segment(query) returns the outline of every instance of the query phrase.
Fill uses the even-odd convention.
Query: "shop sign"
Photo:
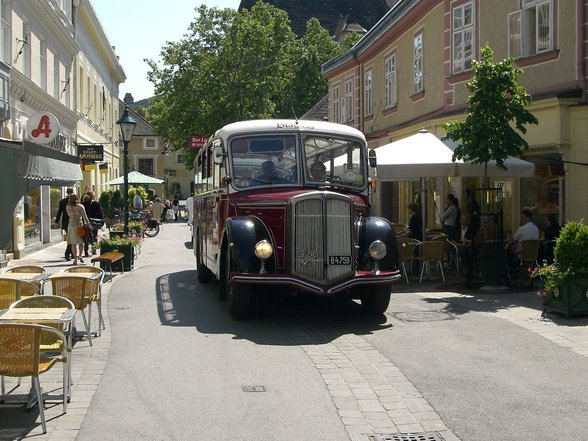
[[[206,144],[207,137],[203,136],[190,136],[189,143],[189,147],[192,149],[199,149],[204,146],[205,142]]]
[[[50,113],[46,112],[37,112],[30,117],[26,125],[27,131],[31,140],[43,144],[51,143],[59,134],[60,130],[60,126],[56,117]]]
[[[97,144],[78,144],[77,149],[78,147],[78,156],[81,161],[103,161],[104,156],[103,151],[104,150],[103,145]]]

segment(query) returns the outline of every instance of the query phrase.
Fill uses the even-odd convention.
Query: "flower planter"
[[[116,251],[124,253],[125,256],[122,261],[115,262],[111,265],[113,270],[121,271],[121,262],[124,264],[124,270],[127,271],[132,270],[134,266],[134,247],[131,245],[112,245],[102,244],[100,247],[100,253],[103,254],[109,252]],[[101,262],[101,269],[108,270],[107,266],[105,262]]]
[[[544,311],[560,313],[564,315],[568,318],[573,315],[588,315],[588,274],[577,274],[566,278],[565,282],[561,286],[553,292],[548,293],[544,302]]]

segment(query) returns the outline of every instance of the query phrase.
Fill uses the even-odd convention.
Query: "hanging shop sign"
[[[203,136],[190,136],[189,141],[189,147],[192,149],[199,149],[204,146],[205,142],[206,144],[207,137]]]
[[[97,144],[77,144],[78,152],[78,156],[81,161],[104,161],[104,149],[103,145]]]
[[[60,126],[58,120],[53,114],[46,112],[37,112],[30,117],[26,125],[27,131],[31,140],[43,144],[51,143],[59,134],[60,130]]]

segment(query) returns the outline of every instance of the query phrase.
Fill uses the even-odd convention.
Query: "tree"
[[[464,121],[453,121],[443,124],[447,134],[444,138],[460,142],[453,155],[453,160],[460,159],[487,166],[488,161],[495,160],[499,168],[506,170],[505,161],[509,156],[519,156],[528,149],[528,144],[521,135],[526,133],[526,124],[538,124],[538,120],[525,108],[531,103],[531,97],[526,93],[526,89],[517,83],[518,76],[524,72],[515,66],[512,57],[493,63],[493,50],[487,45],[481,49],[481,60],[471,62],[475,73],[472,80],[465,85],[471,93],[467,100],[466,117]]]
[[[341,53],[344,49],[332,40],[316,19],[310,21],[305,35],[298,41],[291,29],[287,13],[264,2],[258,2],[249,10],[218,9],[201,6],[195,10],[197,14],[186,36],[178,42],[168,42],[161,52],[161,66],[151,60],[146,60],[150,67],[149,80],[155,84],[155,96],[147,113],[147,119],[172,146],[172,150],[182,150],[190,169],[196,152],[187,147],[189,136],[207,136],[224,125],[234,121],[261,118],[293,117],[292,109],[299,116],[323,97],[327,91],[327,82],[321,76],[321,64]]]

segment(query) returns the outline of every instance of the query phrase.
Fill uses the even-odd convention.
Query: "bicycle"
[[[158,220],[150,217],[150,213],[145,210],[141,211],[135,210],[129,210],[129,221],[135,221],[139,222],[143,225],[144,235],[147,237],[156,237],[160,230],[160,224]],[[124,213],[120,210],[115,210],[114,215],[114,220],[113,225],[118,224],[124,223]]]

